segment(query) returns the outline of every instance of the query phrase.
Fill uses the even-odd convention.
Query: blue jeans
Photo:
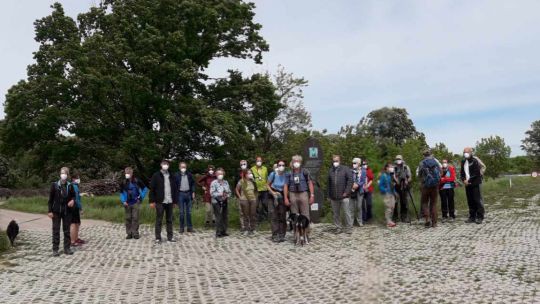
[[[187,192],[180,192],[179,197],[180,226],[180,230],[184,230],[186,218],[187,218],[187,227],[188,229],[192,229],[192,219],[191,215],[192,205],[192,198],[191,193]]]

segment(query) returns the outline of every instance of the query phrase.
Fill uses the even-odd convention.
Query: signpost
[[[309,138],[304,145],[303,152],[304,165],[302,166],[309,172],[314,184],[315,200],[314,204],[310,207],[310,217],[312,222],[316,223],[320,222],[320,218],[324,200],[324,194],[318,182],[319,178],[320,169],[322,165],[323,161],[323,153],[322,149],[318,140],[314,138]]]

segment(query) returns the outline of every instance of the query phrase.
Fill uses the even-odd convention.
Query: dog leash
[[[42,218],[36,218],[34,219],[29,220],[22,222],[21,222],[17,224],[22,224],[34,221],[41,219]]]

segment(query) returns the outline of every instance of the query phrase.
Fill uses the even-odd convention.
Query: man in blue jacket
[[[176,182],[179,195],[178,204],[179,202],[180,216],[180,233],[184,233],[184,229],[187,221],[187,232],[193,232],[192,217],[191,213],[192,207],[192,203],[195,198],[195,181],[191,172],[187,171],[187,165],[185,162],[181,162],[179,166],[180,171],[176,174]]]
[[[146,195],[148,190],[142,181],[134,176],[132,167],[127,167],[125,170],[125,178],[120,186],[120,200],[125,209],[125,213],[126,239],[139,239],[139,216],[140,206]]]

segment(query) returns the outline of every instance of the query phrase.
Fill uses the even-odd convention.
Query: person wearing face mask
[[[333,214],[333,220],[336,231],[338,234],[344,232],[348,234],[352,233],[353,216],[350,204],[350,198],[353,182],[352,171],[347,167],[341,164],[341,157],[335,154],[332,158],[332,166],[329,170],[328,174],[327,193],[331,203]],[[341,212],[343,212],[344,218],[343,224],[341,218]]]
[[[269,175],[267,186],[273,198],[273,208],[271,221],[272,237],[272,241],[277,242],[281,242],[285,241],[286,229],[287,229],[286,216],[287,208],[284,203],[284,197],[283,190],[285,183],[285,161],[281,160],[277,162],[277,170]]]
[[[71,178],[71,184],[73,188],[75,195],[75,205],[71,210],[72,212],[71,217],[70,238],[72,247],[76,247],[85,243],[86,242],[79,238],[79,233],[81,222],[81,217],[80,217],[82,210],[82,206],[79,186],[80,184],[80,178],[78,174],[73,174]]]
[[[291,166],[292,164],[292,170],[286,174],[283,194],[284,192],[284,202],[287,207],[290,207],[290,212],[303,215],[310,219],[310,206],[315,202],[314,185],[308,171],[302,167],[302,156],[296,155],[292,157]]]
[[[373,183],[374,176],[373,172],[369,166],[367,160],[362,161],[362,170],[365,170],[366,177],[365,182],[363,186],[363,210],[365,211],[362,215],[364,224],[372,219],[372,194],[374,190]]]
[[[157,244],[161,243],[161,232],[163,217],[165,213],[166,222],[167,240],[170,242],[177,242],[173,237],[173,209],[176,204],[178,204],[179,194],[176,179],[169,171],[170,162],[167,160],[163,160],[160,165],[161,169],[152,176],[150,184],[150,192],[149,196],[150,200],[150,207],[156,210],[155,235],[155,241]]]
[[[256,228],[256,222],[257,192],[257,188],[256,184],[254,180],[254,176],[252,172],[248,170],[244,170],[241,175],[241,179],[237,184],[235,188],[235,193],[239,199],[239,203],[241,210],[242,208],[243,221],[241,221],[243,234],[246,236],[250,234],[253,234]]]
[[[408,192],[411,188],[409,186],[412,180],[412,174],[410,168],[404,161],[402,155],[396,155],[395,162],[393,178],[395,186],[395,189],[399,199],[399,208],[394,209],[394,220],[397,221],[398,217],[398,210],[400,215],[401,222],[408,222]]]
[[[179,218],[180,228],[179,232],[182,234],[187,223],[187,232],[193,233],[192,214],[192,205],[195,198],[195,181],[193,177],[192,173],[187,170],[187,165],[184,161],[179,164],[179,171],[176,175],[176,185],[178,189],[179,195]]]
[[[203,189],[204,193],[203,199],[205,207],[205,226],[209,228],[211,221],[214,226],[215,220],[213,210],[211,202],[210,187],[211,183],[216,179],[215,172],[215,168],[213,165],[209,165],[205,174],[198,179],[197,184]]]
[[[449,220],[453,222],[455,219],[454,192],[456,175],[454,166],[450,165],[445,158],[442,162],[442,168],[440,184],[439,189],[439,193],[441,202],[442,216],[443,222]]]
[[[257,215],[259,222],[261,222],[268,219],[271,214],[269,214],[268,201],[268,194],[267,181],[269,173],[267,167],[263,165],[263,160],[261,156],[257,156],[255,165],[251,169],[254,175],[256,185],[257,185],[258,196],[257,201]]]
[[[238,171],[238,174],[234,182],[234,185],[237,185],[240,180],[242,179],[242,175],[245,170],[248,170],[248,165],[247,160],[242,159],[241,161],[240,159],[240,167]],[[240,205],[239,203],[238,206],[239,218],[240,226],[245,228],[245,224],[243,222],[245,215],[243,214],[243,210]],[[242,233],[244,232],[241,227],[241,231]],[[239,197],[236,198],[239,200]],[[236,191],[234,194],[236,195]]]
[[[354,158],[352,161],[352,173],[353,183],[351,192],[350,203],[353,216],[353,225],[355,218],[359,226],[363,226],[363,215],[364,211],[363,204],[364,184],[366,183],[367,176],[366,175],[366,170],[363,169],[361,165],[361,158]]]
[[[228,222],[228,199],[232,193],[228,183],[224,178],[225,172],[222,168],[218,168],[216,172],[217,179],[213,181],[210,187],[210,191],[212,199],[212,204],[216,220],[216,237],[219,238],[228,236],[227,230]]]
[[[139,239],[139,215],[141,202],[143,201],[149,189],[145,185],[142,180],[134,176],[133,168],[127,166],[124,171],[124,177],[120,185],[120,200],[125,211],[126,239]]]
[[[60,169],[60,179],[51,185],[48,203],[48,217],[52,219],[52,244],[53,256],[59,256],[60,231],[60,227],[62,227],[64,240],[63,244],[64,250],[64,254],[68,255],[72,255],[70,231],[72,209],[75,205],[75,192],[71,184],[68,179],[69,170],[66,166]]]
[[[420,179],[421,191],[421,207],[425,222],[425,227],[428,228],[430,227],[435,228],[437,225],[437,197],[441,174],[442,165],[440,163],[432,154],[431,150],[428,148],[423,151],[424,159],[419,164],[417,172]]]
[[[391,174],[394,173],[394,169],[390,163],[387,163],[384,168],[379,179],[379,189],[382,195],[383,195],[383,199],[385,207],[385,216],[387,227],[391,228],[396,226],[395,222],[392,219],[393,214],[395,206],[395,195],[393,183]]]
[[[465,147],[463,155],[463,158],[461,162],[461,179],[465,185],[466,194],[469,211],[469,217],[466,223],[474,223],[481,224],[484,219],[484,209],[481,192],[481,186],[486,167],[482,161],[477,157],[473,155],[473,149],[469,147]]]

